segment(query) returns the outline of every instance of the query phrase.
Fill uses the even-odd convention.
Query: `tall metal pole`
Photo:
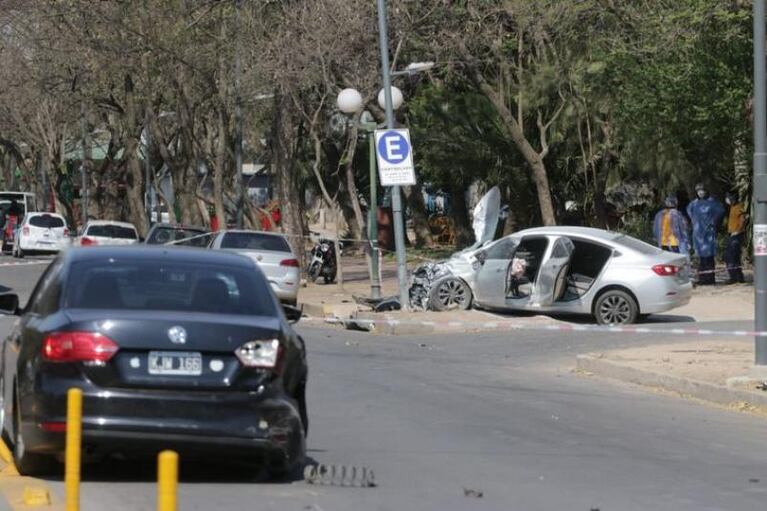
[[[235,138],[235,159],[237,180],[239,188],[236,222],[237,228],[241,229],[243,226],[243,209],[245,204],[244,200],[245,194],[242,169],[242,147],[243,139],[241,94],[240,89],[241,71],[240,44],[235,44]],[[237,36],[239,41],[239,25],[241,2],[238,0],[236,5],[237,7],[238,32]]]
[[[85,102],[81,99],[81,133],[82,153],[80,170],[81,172],[81,188],[82,226],[86,226],[88,219],[88,183],[86,163],[89,161],[91,156],[88,130],[86,116]]]
[[[407,273],[405,247],[404,243],[405,237],[400,186],[393,186],[391,189],[396,253],[397,257],[397,269],[399,285],[399,293],[402,310],[409,309]],[[377,0],[379,35],[379,42],[385,100],[386,124],[389,129],[394,129],[394,117],[392,101],[390,69],[389,67],[387,21],[385,0]]]
[[[147,105],[145,112],[144,133],[145,131],[144,144],[144,156],[145,178],[145,208],[147,216],[147,229],[150,229],[152,224],[152,206],[154,202],[152,193],[153,189],[151,179],[153,174],[150,150],[151,152],[151,129],[150,125],[151,113],[150,109]],[[160,220],[158,217],[158,223]]]
[[[754,82],[754,176],[753,193],[755,242],[757,231],[763,230],[767,224],[767,87],[765,67],[765,0],[754,0],[753,7]],[[755,310],[755,329],[759,332],[767,331],[767,255],[755,251],[754,264]],[[755,337],[755,366],[767,366],[767,337]]]
[[[369,167],[370,191],[369,218],[368,222],[369,228],[368,236],[371,244],[371,297],[377,299],[381,297],[381,286],[379,276],[379,262],[377,212],[377,189],[376,166],[375,135],[375,127],[371,128],[368,136],[369,140]]]

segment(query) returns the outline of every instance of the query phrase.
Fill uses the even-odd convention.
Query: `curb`
[[[359,312],[344,325],[348,329],[352,326],[365,331],[376,334],[397,336],[404,335],[419,335],[435,333],[436,329],[435,324],[426,322],[399,322],[395,320],[389,315],[383,315],[380,313],[373,313]],[[384,321],[372,323],[366,321],[375,320],[381,320],[383,318],[391,321]],[[360,320],[360,323],[356,323],[355,320]]]
[[[63,511],[65,507],[63,501],[58,498],[51,489],[47,481],[29,477],[20,476],[13,463],[10,451],[4,441],[0,440],[0,479],[0,496],[7,502],[0,502],[0,510],[7,510],[20,511],[32,509],[54,511]]]
[[[763,393],[729,387],[706,382],[639,369],[618,362],[610,361],[593,354],[582,354],[576,356],[576,370],[595,374],[604,377],[644,386],[663,389],[705,401],[739,409],[747,409],[751,407],[757,407],[767,410],[767,392]]]

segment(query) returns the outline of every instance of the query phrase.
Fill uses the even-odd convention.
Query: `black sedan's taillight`
[[[119,348],[115,342],[101,333],[93,332],[71,331],[73,332],[57,332],[46,335],[42,345],[42,355],[44,360],[52,362],[97,362],[104,363],[110,360],[117,352]]]
[[[275,371],[279,371],[279,364],[283,349],[278,339],[272,339],[270,340],[256,340],[248,342],[243,345],[235,351],[236,356],[244,366],[255,368],[271,369]]]

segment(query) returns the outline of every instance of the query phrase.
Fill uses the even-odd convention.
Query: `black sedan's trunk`
[[[98,332],[112,340],[120,349],[107,363],[79,363],[84,375],[99,387],[183,388],[196,389],[232,388],[238,390],[253,390],[274,375],[269,371],[245,367],[236,356],[236,350],[249,341],[267,341],[282,338],[279,322],[276,318],[235,315],[149,312],[69,310],[67,314],[71,321],[71,330]]]

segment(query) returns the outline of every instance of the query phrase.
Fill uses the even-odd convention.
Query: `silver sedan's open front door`
[[[535,284],[529,305],[536,308],[549,306],[561,298],[566,289],[567,281],[567,275],[569,271],[571,258],[574,250],[574,243],[567,237],[558,236],[550,238],[549,248],[541,265]]]
[[[513,257],[520,240],[512,236],[500,239],[485,248],[477,254],[477,258],[481,265],[476,276],[476,282],[474,291],[476,303],[489,307],[503,308],[506,304],[507,282],[507,273]]]

